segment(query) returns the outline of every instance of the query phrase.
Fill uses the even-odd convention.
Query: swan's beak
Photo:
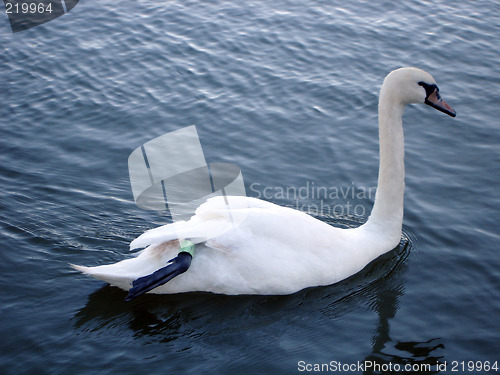
[[[425,104],[429,105],[447,114],[452,117],[453,117],[457,116],[455,110],[442,99],[439,93],[439,90],[436,86],[435,89],[427,96],[425,100]]]

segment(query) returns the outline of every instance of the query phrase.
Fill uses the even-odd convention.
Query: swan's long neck
[[[388,84],[384,84],[380,92],[379,105],[379,131],[380,153],[378,184],[374,205],[369,219],[367,223],[368,226],[374,226],[379,230],[383,231],[384,235],[393,238],[399,242],[401,235],[403,215],[404,183],[404,138],[403,133],[402,120],[404,109],[404,104],[397,99],[395,92]]]

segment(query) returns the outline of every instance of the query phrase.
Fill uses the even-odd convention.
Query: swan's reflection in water
[[[210,345],[241,345],[244,352],[254,339],[259,339],[268,332],[279,332],[284,334],[288,331],[298,330],[301,325],[309,324],[304,336],[295,335],[296,343],[287,344],[286,348],[293,348],[295,357],[281,360],[291,369],[295,369],[298,348],[307,346],[316,341],[323,341],[321,345],[327,347],[331,346],[331,352],[339,352],[338,348],[344,345],[352,345],[341,338],[321,334],[326,324],[333,332],[350,329],[341,326],[349,320],[352,313],[359,315],[359,311],[368,308],[363,314],[372,316],[374,311],[378,316],[372,339],[371,350],[363,359],[381,364],[407,364],[430,363],[435,370],[436,361],[440,360],[439,349],[445,348],[439,339],[430,338],[426,342],[402,341],[393,341],[390,336],[390,322],[395,316],[398,309],[399,298],[403,295],[408,256],[412,245],[406,237],[397,248],[372,262],[362,271],[346,280],[331,286],[311,288],[288,296],[228,296],[205,293],[193,293],[174,295],[146,295],[133,302],[123,302],[127,293],[117,288],[105,286],[89,296],[88,303],[74,317],[75,329],[91,334],[105,330],[130,330],[134,339],[144,345],[154,343],[169,343],[171,351],[177,352],[189,349],[203,341],[203,347]],[[388,373],[367,369],[366,374]],[[367,327],[359,327],[361,338]],[[328,362],[335,358],[326,356],[322,360]],[[348,337],[351,331],[343,334]],[[353,336],[359,335],[355,330]]]
[[[365,369],[364,374],[434,374],[439,372],[436,365],[443,357],[438,349],[444,349],[444,346],[439,338],[433,338],[423,342],[409,341],[393,341],[390,336],[390,320],[394,318],[399,306],[399,299],[404,293],[404,277],[407,266],[406,262],[402,262],[399,269],[394,269],[389,280],[380,279],[380,285],[370,297],[370,306],[377,314],[378,320],[372,342],[372,352],[363,360],[376,365]],[[409,239],[405,247],[411,248],[411,243]],[[414,335],[414,331],[409,334]]]

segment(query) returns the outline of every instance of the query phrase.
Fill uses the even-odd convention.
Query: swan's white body
[[[126,290],[131,287],[133,280],[151,273],[167,264],[168,260],[176,256],[179,249],[178,238],[189,239],[198,245],[189,270],[165,284],[154,289],[151,293],[176,293],[194,291],[204,291],[226,294],[290,294],[307,287],[333,284],[358,272],[374,259],[396,247],[401,237],[403,214],[404,172],[404,146],[402,120],[405,105],[414,102],[424,102],[426,95],[425,90],[417,84],[421,81],[434,85],[434,80],[429,74],[414,68],[403,68],[392,72],[387,76],[381,89],[379,106],[380,162],[378,186],[374,207],[368,221],[358,228],[348,229],[335,228],[304,213],[257,199],[246,197],[229,197],[230,215],[226,203],[222,197],[212,198],[200,206],[191,220],[167,225],[148,231],[132,242],[131,248],[148,247],[136,257],[113,264],[93,267],[74,266],[77,270]],[[234,218],[242,218],[238,224],[234,226]]]

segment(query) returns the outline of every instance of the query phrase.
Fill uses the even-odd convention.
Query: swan
[[[145,248],[138,256],[113,264],[90,267],[70,265],[77,270],[130,292],[127,301],[147,292],[165,294],[200,291],[231,295],[248,294],[276,295],[291,294],[308,287],[334,284],[358,272],[379,256],[395,248],[400,241],[402,232],[404,184],[404,145],[402,121],[405,105],[412,103],[425,103],[455,118],[456,113],[441,97],[435,81],[429,73],[416,68],[400,68],[389,73],[384,80],[379,97],[379,132],[380,152],[378,184],[373,208],[368,220],[357,228],[343,229],[331,226],[303,212],[251,197],[233,196],[211,198],[199,206],[190,220],[176,222],[146,231],[130,244],[131,249]],[[240,216],[244,218],[236,226],[228,219]],[[225,200],[229,200],[229,210]]]

